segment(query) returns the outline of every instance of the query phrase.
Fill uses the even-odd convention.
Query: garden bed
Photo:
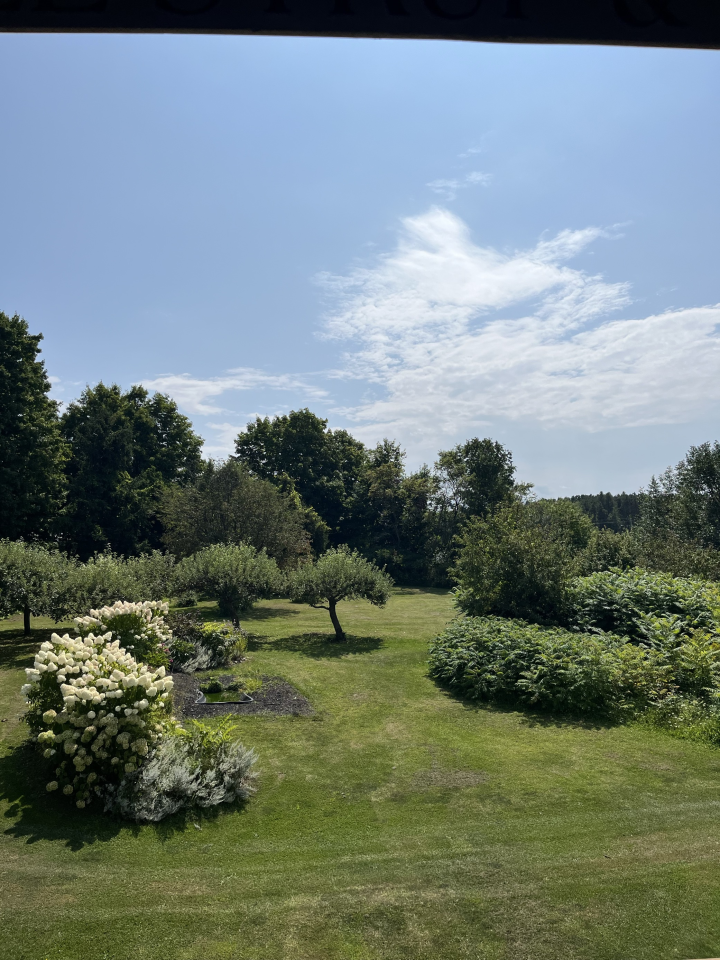
[[[252,693],[252,701],[245,703],[222,702],[212,703],[197,703],[200,692],[200,684],[204,679],[203,675],[173,674],[174,686],[173,694],[174,712],[180,718],[186,717],[195,718],[217,717],[228,713],[237,714],[265,714],[311,716],[314,711],[309,701],[293,686],[281,678],[262,675],[263,686]],[[229,675],[218,679],[231,682],[237,678]]]

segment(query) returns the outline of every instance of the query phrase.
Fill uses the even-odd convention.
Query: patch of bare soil
[[[254,702],[246,703],[197,703],[203,676],[175,673],[173,677],[174,684],[173,695],[174,713],[180,720],[184,717],[195,718],[217,717],[226,714],[265,714],[311,716],[314,711],[309,701],[293,686],[279,677],[262,676],[263,686],[251,694]],[[229,683],[237,678],[229,676],[217,678]]]

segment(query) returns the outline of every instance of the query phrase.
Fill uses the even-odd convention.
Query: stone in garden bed
[[[200,693],[200,684],[204,682],[205,678],[196,674],[173,674],[174,685],[173,694],[174,711],[177,717],[200,718],[217,717],[226,714],[265,714],[311,716],[314,711],[309,701],[295,688],[282,678],[262,675],[262,688],[252,691],[252,703],[237,703],[221,702],[200,704],[196,702]],[[226,685],[238,679],[233,675],[217,678]]]

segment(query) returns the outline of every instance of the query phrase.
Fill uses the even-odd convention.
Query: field
[[[17,621],[4,621],[0,634],[0,957],[15,960],[413,960],[511,960],[669,960],[720,955],[720,751],[636,726],[598,726],[565,722],[463,702],[436,687],[426,676],[427,643],[453,614],[449,596],[441,591],[396,590],[384,611],[349,602],[338,609],[351,641],[346,646],[331,643],[328,614],[278,600],[260,604],[243,625],[257,636],[250,649],[251,668],[286,678],[308,697],[317,712],[313,718],[241,717],[242,740],[259,752],[259,792],[246,807],[197,820],[140,828],[72,807],[44,792],[44,779],[20,744],[25,736],[19,690],[23,670],[49,624],[39,621],[31,643],[24,641]]]

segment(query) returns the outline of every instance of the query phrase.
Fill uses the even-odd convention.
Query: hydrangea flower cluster
[[[167,602],[155,601],[131,602],[119,601],[109,606],[91,610],[88,616],[74,618],[78,633],[84,638],[91,634],[100,635],[110,631],[124,648],[132,653],[135,658],[153,666],[170,666],[169,650],[173,634],[163,619],[169,608]]]
[[[108,632],[99,636],[91,633],[75,638],[55,634],[41,645],[32,668],[26,670],[27,682],[22,689],[30,704],[28,719],[36,741],[47,760],[56,758],[55,778],[47,784],[47,791],[61,790],[66,795],[74,794],[78,808],[83,808],[95,797],[110,792],[128,775],[137,771],[150,750],[175,725],[170,714],[173,682],[162,665],[156,669],[138,661]],[[102,620],[102,611],[91,611],[91,618],[78,618],[83,621]],[[155,610],[158,605],[138,604],[129,606],[148,606]]]

